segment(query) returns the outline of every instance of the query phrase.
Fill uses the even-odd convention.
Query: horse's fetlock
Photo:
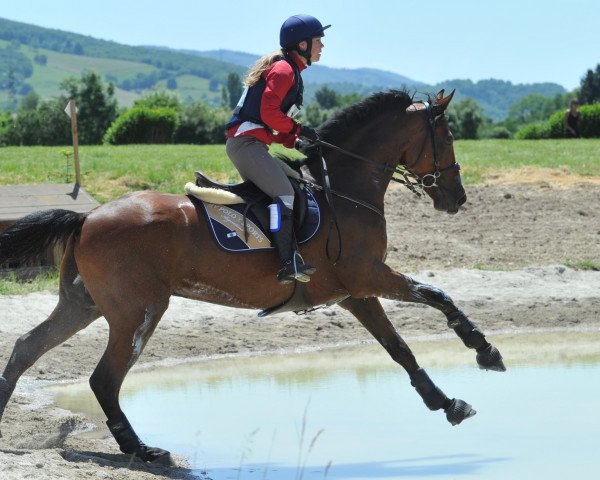
[[[135,432],[125,416],[123,416],[117,420],[107,420],[106,423],[111,433],[119,445],[121,452],[129,454],[134,454],[138,452],[140,448],[145,447]]]
[[[427,407],[431,410],[438,410],[446,405],[448,399],[444,393],[437,387],[429,377],[425,370],[420,367],[417,371],[410,375],[411,380],[411,384],[416,390],[422,398]]]
[[[468,318],[462,311],[457,311],[447,315],[448,326],[453,329],[458,336],[468,348],[472,348],[478,350],[487,347],[488,343],[485,339],[485,336],[475,323],[468,319]]]

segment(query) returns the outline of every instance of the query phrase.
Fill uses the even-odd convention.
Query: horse
[[[147,462],[169,457],[169,451],[147,445],[139,438],[119,404],[119,390],[128,371],[135,364],[165,311],[172,295],[233,307],[268,310],[286,303],[299,283],[282,285],[276,280],[277,255],[269,250],[242,255],[229,253],[216,246],[205,220],[191,196],[144,191],[130,193],[84,214],[58,209],[31,213],[0,234],[0,262],[28,260],[59,240],[66,246],[60,267],[58,305],[45,321],[17,340],[0,381],[0,419],[20,376],[42,356],[103,315],[109,326],[109,337],[104,353],[88,381],[107,419],[106,423],[121,451]],[[304,302],[310,306],[337,305],[351,313],[407,373],[411,384],[430,410],[442,410],[453,426],[477,413],[465,400],[447,397],[421,366],[384,311],[379,298],[427,305],[444,313],[448,324],[467,347],[475,350],[478,367],[489,370],[505,371],[502,356],[486,339],[481,329],[461,311],[444,291],[393,270],[385,262],[387,244],[384,194],[398,172],[413,176],[409,187],[426,193],[436,210],[455,215],[467,199],[453,149],[453,138],[445,112],[455,92],[445,96],[444,90],[424,101],[417,101],[405,91],[392,90],[376,93],[340,111],[319,127],[317,145],[309,145],[300,170],[305,178],[313,180],[317,201],[322,205],[323,225],[330,223],[299,249],[318,268],[309,283],[302,284]]]

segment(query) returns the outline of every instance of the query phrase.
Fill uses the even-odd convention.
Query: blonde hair
[[[243,82],[246,87],[250,87],[255,84],[259,81],[262,74],[274,61],[278,57],[283,55],[283,51],[280,50],[264,56],[257,61],[251,68]]]

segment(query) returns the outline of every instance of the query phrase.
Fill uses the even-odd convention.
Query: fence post
[[[72,138],[73,142],[74,158],[75,175],[76,179],[76,185],[80,187],[81,186],[80,167],[80,163],[78,147],[78,141],[77,118],[77,112],[76,103],[74,99],[70,99],[66,109],[71,121]]]

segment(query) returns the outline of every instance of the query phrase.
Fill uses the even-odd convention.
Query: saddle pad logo
[[[229,250],[262,249],[267,249],[271,247],[271,241],[254,222],[247,218],[245,224],[243,214],[225,205],[219,205],[205,202],[204,205],[207,215],[211,220],[211,224],[216,237],[224,241],[223,247]],[[219,225],[228,230],[219,232]]]

